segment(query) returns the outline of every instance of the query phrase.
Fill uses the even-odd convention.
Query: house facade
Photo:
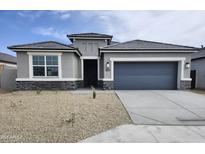
[[[112,41],[112,36],[103,34],[93,33],[83,33],[79,34],[75,34],[67,35],[72,44],[68,45],[52,41],[42,42],[11,46],[9,48],[17,53],[17,66],[18,64],[16,84],[17,89],[23,90],[44,89],[74,89],[93,86],[105,89],[162,89],[166,90],[173,89],[189,89],[191,86],[190,70],[191,58],[191,54],[197,51],[192,47],[184,46],[150,41],[138,40],[129,41],[120,43]]]
[[[192,54],[192,58],[191,62],[192,60],[191,72],[192,84],[191,84],[193,89],[196,88],[201,89],[205,89],[205,48],[201,48],[200,50],[199,48],[199,52],[195,53]]]

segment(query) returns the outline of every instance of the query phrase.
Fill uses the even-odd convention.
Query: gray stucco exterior
[[[79,56],[78,56],[74,53],[62,53],[61,60],[62,58],[62,78],[80,78],[81,76],[81,62]]]
[[[192,63],[191,70],[195,70],[196,72],[196,86],[195,84],[196,88],[203,89],[205,89],[205,57],[203,58],[192,60]]]
[[[77,40],[73,42],[73,46],[78,48],[81,52],[83,56],[98,56],[98,49],[99,47],[103,47],[107,45],[107,41],[105,40],[91,40],[87,39],[85,40],[81,39],[83,40]]]
[[[29,78],[29,60],[27,52],[17,52],[16,56],[17,54],[17,78]]]

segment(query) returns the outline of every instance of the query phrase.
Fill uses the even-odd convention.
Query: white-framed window
[[[32,71],[33,77],[59,77],[59,62],[58,58],[59,59],[58,55],[32,55]]]

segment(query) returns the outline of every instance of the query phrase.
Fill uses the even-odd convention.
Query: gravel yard
[[[205,90],[203,89],[204,90],[200,89],[195,89],[190,91],[192,91],[192,92],[200,94],[205,95]]]
[[[122,124],[127,124],[132,123],[127,113],[114,92],[106,93],[97,93],[96,99],[92,99],[91,93],[74,93],[67,91],[43,91],[39,93],[35,91],[18,91],[16,92],[0,92],[0,142],[76,142]]]

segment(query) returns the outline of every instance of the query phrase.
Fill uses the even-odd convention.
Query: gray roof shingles
[[[68,45],[63,44],[58,42],[52,41],[45,41],[43,42],[37,42],[28,44],[16,45],[10,46],[7,48],[12,49],[49,49],[53,50],[60,49],[65,50],[63,49],[67,50],[77,49]]]
[[[164,49],[174,49],[181,50],[179,49],[184,50],[192,50],[196,48],[192,47],[186,46],[172,44],[166,43],[157,42],[141,40],[133,40],[131,41],[124,42],[120,43],[117,43],[113,45],[111,45],[101,48],[101,50],[111,50],[109,49],[114,50],[141,50],[139,49],[147,50]]]
[[[191,57],[192,57],[192,60],[201,59],[201,58],[205,58],[205,48],[202,48],[197,51],[199,52],[193,53]]]
[[[12,50],[19,49],[27,49],[40,50],[44,51],[42,50],[77,50],[77,52],[81,55],[82,55],[78,49],[79,48],[76,48],[70,45],[65,45],[65,44],[53,41],[45,41],[43,42],[37,42],[28,44],[16,45],[10,46],[7,48]]]
[[[80,33],[78,34],[74,34],[66,35],[70,38],[71,37],[89,37],[102,38],[111,38],[114,36],[105,34],[97,33]]]
[[[115,41],[111,41],[110,45],[113,45],[118,43],[120,42]]]
[[[10,63],[15,64],[17,63],[16,57],[9,55],[5,53],[0,52],[0,62]]]

